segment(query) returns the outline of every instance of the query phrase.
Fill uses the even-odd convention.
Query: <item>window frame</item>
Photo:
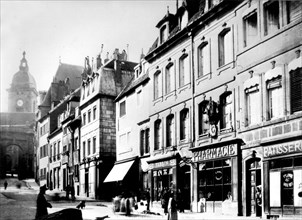
[[[162,148],[162,133],[161,135],[162,131],[162,121],[159,119],[154,122],[154,150],[158,150]]]
[[[174,114],[171,114],[167,116],[166,121],[166,146],[169,147],[173,146],[174,145],[174,141],[175,125],[175,119]]]
[[[188,108],[185,108],[180,111],[180,141],[185,141],[189,140],[190,130],[189,132],[190,126],[190,117],[189,113],[190,113]]]
[[[179,86],[180,88],[185,86],[186,85],[190,83],[190,58],[188,53],[184,53],[179,59]],[[187,65],[188,70],[186,70],[186,62],[188,62]],[[187,74],[185,73],[188,72]]]
[[[198,74],[198,78],[202,77],[210,73],[211,72],[210,57],[210,46],[208,42],[203,42],[203,43],[199,45],[197,50]],[[207,69],[205,63],[207,63],[208,67]],[[205,51],[205,55],[204,53]],[[204,58],[205,57],[207,58]]]
[[[120,102],[119,105],[120,114],[120,118],[126,115],[126,100],[124,100]]]
[[[234,58],[233,55],[234,46],[233,41],[232,32],[231,28],[224,28],[226,29],[222,30],[218,36],[218,49],[219,63],[219,67],[221,67],[233,61]],[[229,41],[230,40],[230,45],[229,45],[225,43]],[[231,47],[231,49],[228,49],[228,47]],[[228,40],[227,37],[231,38]]]

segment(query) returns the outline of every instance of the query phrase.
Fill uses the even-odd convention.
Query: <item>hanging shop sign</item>
[[[282,155],[290,154],[295,153],[302,152],[302,142],[300,139],[299,141],[295,141],[269,146],[264,147],[263,150],[264,154],[263,154],[265,158]]]
[[[176,159],[171,159],[169,160],[161,161],[153,163],[150,163],[149,165],[149,169],[154,169],[158,168],[167,167],[175,166],[176,164]]]
[[[233,156],[237,155],[237,144],[232,144],[228,145],[220,147],[207,149],[194,152],[193,155],[192,161],[195,162],[206,160],[208,160],[220,158]]]

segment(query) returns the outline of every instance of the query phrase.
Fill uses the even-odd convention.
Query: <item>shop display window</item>
[[[301,206],[302,204],[301,198],[298,195],[300,189],[299,188],[302,183],[302,157],[293,157],[295,158],[278,159],[270,161],[270,173],[269,177],[270,185],[270,194],[269,199],[271,207],[281,207],[290,205],[291,206]]]
[[[161,200],[165,190],[169,190],[172,182],[172,170],[171,168],[167,168],[165,169],[157,170],[153,171],[153,200],[155,201],[159,201]]]
[[[231,187],[231,159],[225,159],[223,160],[219,160],[211,161],[199,164],[198,173],[198,179],[199,199],[204,199],[207,201],[222,201],[230,199],[232,190]]]

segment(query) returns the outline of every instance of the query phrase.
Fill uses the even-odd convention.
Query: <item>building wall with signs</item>
[[[245,4],[238,12],[238,27],[242,27],[244,31],[238,33],[237,80],[237,90],[239,94],[237,102],[239,104],[237,124],[238,137],[242,139],[245,144],[241,146],[242,156],[242,199],[243,215],[250,216],[265,216],[271,214],[276,214],[280,216],[301,216],[301,200],[297,193],[301,171],[301,151],[302,103],[295,100],[302,100],[301,91],[301,40],[298,36],[302,29],[302,16],[301,12],[302,4],[298,1],[256,1],[251,4]],[[253,29],[256,34],[253,39],[244,28]],[[266,14],[278,15],[271,24]],[[251,27],[252,18],[258,18],[253,21],[254,28]]]

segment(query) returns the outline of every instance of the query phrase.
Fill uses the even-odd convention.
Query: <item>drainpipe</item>
[[[192,131],[191,138],[192,146],[194,146],[195,140],[195,98],[195,78],[194,59],[194,40],[193,36],[194,36],[192,29],[189,33],[189,35],[191,39],[191,59],[192,75],[191,73],[192,91],[191,97],[192,103],[192,120],[191,118],[192,124]],[[191,165],[191,170],[190,183],[190,191],[191,197],[190,201],[191,205],[191,212],[194,200],[194,191],[198,192],[197,191],[197,189],[195,190],[194,186],[195,174],[194,170]]]

